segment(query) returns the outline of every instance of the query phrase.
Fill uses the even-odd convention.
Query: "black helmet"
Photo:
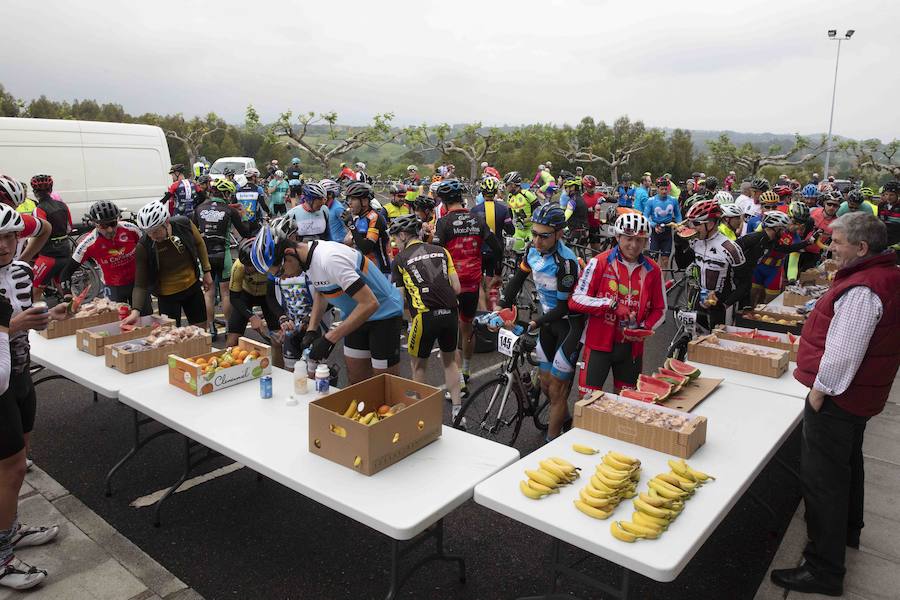
[[[452,201],[462,200],[462,193],[463,189],[459,181],[455,179],[441,181],[436,191],[441,200]]]
[[[708,176],[705,181],[705,185],[707,189],[713,191],[718,187],[718,179],[713,176]]]
[[[627,172],[623,174],[622,181],[631,181],[632,179],[632,175],[629,173],[631,172]]]
[[[846,201],[849,203],[860,204],[865,200],[859,189],[853,189],[848,192],[846,196]]]
[[[895,194],[900,194],[900,182],[896,181],[895,179],[884,184],[883,189],[882,187],[882,192],[894,193]]]
[[[433,199],[427,196],[423,195],[419,195],[413,202],[413,206],[414,210],[418,210],[426,212],[431,211],[435,209],[436,204]]]
[[[504,184],[511,184],[520,185],[522,182],[522,178],[521,174],[517,171],[511,171],[504,176],[503,181]]]
[[[246,238],[241,241],[239,245],[239,259],[242,265],[246,268],[253,267],[251,260],[251,254],[253,250],[255,238]]]
[[[533,224],[537,224],[549,226],[558,231],[562,229],[565,225],[566,219],[564,210],[557,204],[546,204],[537,208],[531,216],[531,220]]]
[[[182,164],[178,163],[171,166],[169,173],[170,174],[179,173],[184,174],[185,172],[185,166]]]
[[[203,174],[197,178],[197,183],[200,185],[204,185],[210,183],[211,179],[209,175]]]
[[[391,223],[389,230],[389,234],[393,236],[401,232],[406,232],[418,235],[422,227],[422,221],[414,215],[407,214],[396,217]]]
[[[763,192],[768,191],[770,188],[769,182],[765,178],[759,177],[754,177],[750,182],[751,189],[757,190]]]
[[[107,200],[102,200],[94,203],[90,208],[88,214],[90,221],[96,223],[113,221],[119,219],[121,212],[119,208],[112,202]]]
[[[228,167],[223,170],[223,175],[228,176],[233,176],[236,174],[235,169]]]
[[[364,182],[357,181],[350,184],[346,189],[345,194],[347,198],[358,197],[365,197],[366,199],[370,199],[374,197],[374,192],[372,186]]]

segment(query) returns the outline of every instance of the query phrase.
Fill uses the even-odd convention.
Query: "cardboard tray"
[[[827,274],[820,273],[817,269],[810,269],[801,273],[800,272],[799,280],[801,284],[809,284],[830,286],[833,282],[829,278]]]
[[[795,336],[795,342],[791,343],[787,333],[766,331],[765,335],[778,338],[778,341],[755,338],[748,338],[737,335],[734,333],[752,332],[755,328],[719,325],[714,332],[718,338],[723,339],[763,346],[784,350],[789,352],[789,360],[795,362],[799,346],[800,336]]]
[[[211,348],[211,336],[205,331],[202,336],[196,337],[182,342],[144,351],[130,352],[124,350],[120,347],[130,341],[107,344],[104,349],[106,366],[127,374],[167,364],[169,354],[193,356],[209,352]]]
[[[683,412],[689,412],[699,404],[717,388],[724,380],[720,378],[705,378],[701,376],[691,381],[683,387],[680,391],[669,398],[666,401],[656,404],[662,406]]]
[[[197,365],[195,361],[200,358],[205,359],[221,356],[225,351],[220,350],[186,358],[172,354],[168,357],[169,383],[194,395],[199,396],[259,378],[272,372],[271,359],[271,347],[241,336],[237,347],[242,350],[259,352],[259,358],[254,359],[209,373],[205,373],[203,367]]]
[[[109,311],[86,317],[74,317],[64,320],[51,320],[46,329],[37,332],[47,339],[54,339],[71,335],[75,335],[78,330],[95,326],[114,322],[119,320],[119,316],[117,311]]]
[[[727,340],[720,340],[720,348],[714,348],[700,345],[704,341],[711,336],[703,336],[688,343],[688,359],[693,362],[698,362],[775,378],[779,378],[787,371],[789,359],[789,352],[772,348],[771,351],[779,354],[778,358],[767,358],[759,356],[753,356],[733,351],[742,346],[747,346],[752,348],[760,346]]]
[[[156,315],[150,315],[139,318],[134,330],[122,333],[118,321],[78,330],[76,334],[76,344],[78,349],[94,356],[103,356],[105,345],[144,337],[152,331],[154,324],[161,326],[174,324],[173,320],[167,317]]]
[[[771,332],[790,333],[797,335],[801,334],[805,321],[805,317],[789,315],[756,310],[749,310],[736,314],[735,323],[738,326],[754,329],[753,328]],[[789,321],[786,325],[773,322],[764,321],[752,317],[767,315],[777,319],[785,319]]]
[[[439,438],[442,432],[443,396],[439,389],[392,375],[382,374],[325,396],[309,404],[309,451],[320,456],[366,475],[372,475],[399,461]],[[343,416],[351,402],[364,403],[362,414],[375,410],[383,404],[393,406],[402,402],[408,406],[395,414],[372,425],[366,425]]]
[[[808,301],[815,300],[819,299],[816,297],[798,294],[789,291],[784,293],[783,300],[783,304],[788,307],[799,306],[804,306]]]
[[[650,404],[610,395],[611,398],[649,410],[683,416],[693,420],[680,431],[672,431],[652,424],[642,423],[625,417],[617,416],[590,406],[605,394],[601,391],[595,391],[591,395],[575,403],[573,422],[574,426],[603,435],[683,458],[688,458],[706,441],[707,423],[706,416],[686,415],[681,411],[654,404]]]

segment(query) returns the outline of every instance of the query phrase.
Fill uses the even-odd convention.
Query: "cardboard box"
[[[133,331],[122,332],[118,321],[78,330],[76,334],[76,344],[78,349],[94,356],[103,356],[105,345],[144,337],[152,331],[155,325],[159,326],[175,324],[173,320],[167,317],[156,315],[140,317]]]
[[[794,336],[792,334],[768,331],[762,334],[771,339],[755,337],[749,338],[738,334],[754,333],[758,328],[749,328],[743,327],[719,325],[714,332],[718,338],[728,340],[747,343],[784,350],[789,352],[789,360],[795,362],[799,346],[800,336]],[[795,341],[791,342],[790,336],[792,335]]]
[[[800,283],[806,285],[822,285],[829,286],[832,284],[832,280],[827,275],[822,273],[814,268],[815,269],[810,269],[801,273],[799,279]]]
[[[106,345],[104,349],[106,366],[127,374],[167,364],[168,358],[170,354],[193,356],[209,352],[211,348],[211,336],[205,331],[202,335],[179,343],[168,345],[153,349],[140,351],[129,351],[122,346],[134,343],[142,338]]]
[[[596,391],[589,396],[575,403],[573,423],[576,427],[679,457],[688,458],[706,441],[707,419],[701,416],[693,415],[659,405],[644,403],[612,395],[606,395],[610,399],[644,409],[664,414],[676,415],[691,420],[678,432],[650,423],[646,423],[613,414],[599,408],[595,403],[604,397],[605,392]]]
[[[440,437],[442,431],[443,395],[439,389],[392,375],[382,374],[323,397],[309,404],[309,451],[320,456],[366,475],[372,475],[422,448]],[[384,404],[393,406],[403,402],[407,406],[395,414],[372,425],[365,425],[343,415],[351,402],[364,404],[359,412],[364,415]]]
[[[708,334],[688,343],[688,361],[698,362],[775,378],[779,378],[787,371],[790,352],[773,348],[765,349],[777,355],[772,358],[750,355],[736,351],[743,346],[752,349],[757,349],[761,346],[741,342],[719,339],[718,347],[713,347],[701,345],[706,340],[715,336]]]
[[[206,374],[203,367],[196,364],[197,359],[208,359],[221,356],[224,351],[220,350],[186,358],[174,355],[168,356],[169,376],[169,383],[190,393],[199,396],[245,382],[255,380],[272,372],[271,359],[271,347],[244,337],[240,337],[237,349],[258,352],[260,357]]]
[[[87,317],[74,317],[64,320],[51,320],[45,330],[38,331],[39,334],[48,339],[54,339],[71,335],[75,335],[78,330],[95,326],[114,322],[119,320],[118,312],[114,311],[108,311]]]
[[[792,307],[797,306],[803,306],[811,300],[817,299],[812,296],[797,294],[789,291],[785,291],[783,297],[783,302],[784,306]]]
[[[656,404],[669,408],[683,412],[689,412],[700,403],[716,389],[724,380],[720,378],[712,378],[699,377],[690,381],[677,392],[664,401]]]
[[[795,335],[800,335],[805,321],[805,316],[777,313],[758,310],[750,310],[738,313],[734,323],[738,326],[754,329],[758,329],[772,332],[791,333]],[[760,318],[764,316],[768,316],[776,320],[783,320],[788,321],[785,323],[779,323],[772,321],[765,321]]]

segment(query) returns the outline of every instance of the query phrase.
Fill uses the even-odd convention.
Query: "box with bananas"
[[[610,531],[613,537],[624,542],[634,542],[639,539],[657,539],[683,511],[685,503],[699,487],[715,478],[692,468],[682,459],[669,459],[670,472],[657,475],[648,482],[648,491],[639,493],[633,500],[634,511],[631,521],[613,521],[610,525]]]
[[[579,498],[574,500],[575,508],[594,519],[607,519],[623,499],[635,498],[637,485],[641,472],[641,462],[637,459],[614,451],[610,451],[605,454],[586,484],[579,492]],[[597,454],[597,450],[576,443],[572,448],[577,452],[587,454]]]

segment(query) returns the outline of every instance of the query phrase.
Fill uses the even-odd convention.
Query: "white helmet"
[[[723,217],[729,218],[736,217],[740,217],[744,215],[743,211],[740,206],[734,203],[730,203],[721,205],[722,213]]]
[[[136,221],[139,228],[145,231],[164,224],[169,217],[169,212],[167,206],[159,201],[155,200],[145,205],[139,210]]]
[[[414,165],[410,165],[406,168],[408,172],[413,171],[417,171],[417,167]]]
[[[0,204],[0,234],[3,234],[13,232],[17,233],[23,231],[25,227],[24,222],[20,213],[10,206],[6,204]]]
[[[641,213],[627,213],[619,216],[615,221],[614,230],[617,235],[621,235],[643,237],[649,237],[651,230],[649,222]]]
[[[440,185],[441,181],[435,181],[430,184],[429,189],[432,193],[436,193],[437,190]]]
[[[237,174],[234,178],[235,185],[239,188],[245,186],[248,182],[247,176],[243,174]]]
[[[538,166],[538,170],[542,170],[540,171],[546,170],[547,167],[543,164],[541,164]]]
[[[258,169],[251,167],[244,170],[244,174],[247,178],[252,177],[259,177],[260,173]]]
[[[283,178],[284,176],[284,172],[281,170],[276,170],[274,174],[276,178]]]
[[[771,211],[766,211],[763,216],[762,221],[762,226],[770,228],[787,228],[791,225],[790,217],[781,211],[773,210]]]
[[[481,166],[482,170],[483,169],[489,166],[488,162],[482,162],[480,166]]]
[[[19,206],[25,201],[25,193],[24,188],[21,183],[14,179],[4,175],[0,175],[0,200],[3,196],[7,196],[14,206]]]
[[[338,183],[331,179],[326,179],[319,180],[319,185],[324,189],[326,193],[332,193],[336,197],[340,196],[341,191],[340,186]]]
[[[719,204],[723,206],[729,204],[734,203],[734,198],[732,194],[724,190],[720,190],[715,194],[714,198]]]
[[[354,164],[357,168],[361,170],[365,170],[366,168],[366,167],[365,163],[362,162],[358,162]]]

